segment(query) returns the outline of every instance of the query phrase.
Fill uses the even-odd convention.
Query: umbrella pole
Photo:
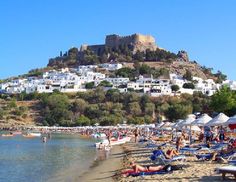
[[[190,129],[189,140],[190,146],[191,144],[191,137],[192,135],[191,130],[191,126],[190,124]]]

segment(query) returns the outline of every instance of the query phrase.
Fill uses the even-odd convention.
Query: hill
[[[175,73],[180,75],[184,75],[188,69],[192,74],[192,75],[206,79],[210,78],[217,82],[221,82],[223,80],[227,78],[219,71],[215,74],[212,73],[212,68],[207,68],[204,66],[199,65],[196,61],[190,61],[187,52],[182,50],[176,54],[158,47],[156,44],[155,38],[149,35],[134,34],[129,36],[107,35],[105,40],[105,44],[97,45],[83,45],[79,48],[74,47],[70,49],[64,53],[60,52],[60,55],[54,58],[49,59],[49,62],[47,66],[55,68],[76,67],[80,65],[101,64],[101,63],[116,62],[122,63],[126,66],[131,67],[135,63],[146,64],[157,69],[165,68],[171,73]]]

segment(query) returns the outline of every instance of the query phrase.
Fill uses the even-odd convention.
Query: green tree
[[[142,64],[139,69],[139,73],[142,75],[146,74],[150,74],[151,72],[151,67],[150,67],[146,64]]]
[[[49,96],[44,98],[42,101],[43,108],[42,113],[47,123],[52,126],[52,125],[59,124],[64,124],[66,120],[71,120],[71,112],[69,111],[69,107],[70,105],[69,100],[67,96],[63,94],[54,93]]]
[[[189,81],[192,81],[192,75],[191,71],[187,70],[185,74],[184,73],[183,78]]]
[[[193,83],[184,83],[183,86],[183,88],[190,89],[194,89],[195,87]]]
[[[83,115],[79,116],[76,120],[75,125],[78,126],[86,126],[90,125],[90,119],[87,117]]]
[[[180,89],[178,85],[172,85],[171,88],[172,92],[176,92]]]
[[[151,102],[150,101],[150,97],[146,94],[145,94],[141,96],[140,101],[140,106],[142,111],[145,112],[145,110],[147,103]]]
[[[109,82],[105,80],[104,80],[100,82],[99,86],[104,87],[112,87],[113,86],[112,83]]]
[[[226,114],[227,115],[231,116],[235,114],[236,114],[236,95],[235,91],[229,90],[231,89],[227,87],[223,87],[212,96],[211,99],[210,107],[215,111],[218,112],[222,112]]]
[[[153,115],[153,112],[155,112],[155,105],[152,103],[147,103],[145,109],[145,114],[151,116]]]
[[[138,102],[133,102],[129,104],[129,113],[136,116],[140,115],[142,112],[140,106]]]
[[[120,98],[120,93],[118,89],[109,89],[106,93],[106,98],[108,101],[115,102],[119,102]]]
[[[192,107],[191,105],[175,104],[173,105],[171,105],[165,112],[165,116],[171,121],[176,121],[177,119],[181,119],[186,118],[188,114],[192,113]]]
[[[85,84],[85,88],[88,89],[93,89],[95,86],[94,82],[89,82]]]
[[[88,106],[87,102],[83,99],[79,99],[81,98],[77,99],[72,103],[72,110],[74,113],[83,114],[84,114],[84,112],[87,106]]]

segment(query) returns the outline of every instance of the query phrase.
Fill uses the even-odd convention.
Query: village
[[[60,92],[66,93],[79,92],[85,92],[89,89],[92,89],[86,87],[86,84],[93,83],[93,88],[100,86],[100,83],[103,82],[110,83],[109,85],[103,86],[104,90],[114,89],[118,89],[121,93],[126,92],[133,91],[137,92],[141,94],[147,94],[153,97],[156,97],[166,95],[171,96],[183,94],[183,93],[192,94],[195,92],[200,92],[208,96],[212,95],[224,85],[228,86],[232,90],[236,90],[236,81],[228,80],[223,81],[221,84],[215,83],[213,79],[209,79],[203,80],[202,78],[193,76],[191,81],[184,79],[183,76],[172,73],[169,74],[169,78],[164,78],[154,79],[152,75],[148,76],[139,75],[138,77],[131,81],[128,77],[109,77],[107,74],[96,71],[100,68],[109,72],[113,72],[120,69],[124,67],[122,63],[103,63],[105,64],[91,65],[82,65],[75,68],[63,68],[59,70],[52,70],[44,72],[42,76],[34,77],[31,76],[23,79],[15,79],[9,80],[0,84],[0,93],[11,94],[16,94],[24,92],[28,94],[33,92],[42,93],[51,93],[56,90]],[[187,83],[191,83],[194,84],[194,88],[187,88],[183,85]],[[179,89],[173,90],[173,85],[177,85]]]

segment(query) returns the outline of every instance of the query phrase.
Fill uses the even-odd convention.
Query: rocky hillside
[[[38,101],[24,101],[6,100],[0,100],[0,128],[5,128],[26,126],[34,125],[38,123],[39,122],[41,122],[42,118],[40,115],[40,110],[38,106]]]
[[[60,55],[54,58],[49,59],[49,62],[47,66],[55,68],[72,67],[76,67],[79,65],[98,64],[112,62],[117,62],[122,63],[131,68],[133,64],[138,62],[142,64],[144,63],[152,67],[159,69],[163,68],[167,69],[171,73],[175,73],[180,75],[184,75],[188,69],[191,72],[193,76],[197,76],[205,79],[209,78],[213,79],[217,82],[220,82],[227,77],[220,72],[213,74],[211,68],[207,68],[198,64],[199,63],[190,61],[187,52],[182,50],[177,53],[173,53],[169,51],[162,49],[155,45],[155,40],[152,36],[151,39],[147,36],[135,34],[131,36],[120,37],[116,35],[107,36],[105,44],[99,45],[82,45],[80,49],[75,47],[70,49],[64,53],[60,52]],[[151,49],[147,46],[148,44],[151,48]]]

